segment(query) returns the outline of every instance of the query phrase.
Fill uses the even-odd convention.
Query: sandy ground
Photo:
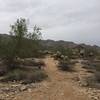
[[[57,67],[57,61],[56,61],[52,58],[50,57],[45,58],[44,60],[46,64],[45,71],[47,72],[49,79],[46,80],[40,83],[39,87],[33,89],[29,92],[30,91],[25,91],[19,94],[17,94],[13,100],[92,100],[90,99],[89,99],[88,95],[84,94],[86,93],[80,92],[79,93],[80,89],[80,86],[78,89],[78,87],[74,82],[72,79],[74,79],[76,74],[78,73],[76,72],[68,72],[66,73],[58,70]]]

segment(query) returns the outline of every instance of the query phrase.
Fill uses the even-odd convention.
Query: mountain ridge
[[[49,47],[62,46],[66,48],[73,48],[79,45],[84,47],[85,48],[90,48],[100,50],[100,46],[96,45],[91,46],[93,45],[88,45],[84,43],[76,43],[69,41],[59,40],[55,41],[57,40],[46,39],[48,40],[40,40],[40,41],[42,45],[42,46]],[[11,36],[7,34],[0,34],[0,38],[5,39],[9,39]]]

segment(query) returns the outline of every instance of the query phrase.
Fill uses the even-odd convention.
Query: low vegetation
[[[65,71],[73,72],[74,70],[74,68],[73,65],[74,67],[77,62],[78,61],[72,61],[69,59],[65,60],[67,59],[61,59],[63,60],[59,60],[58,67],[60,70]]]
[[[6,77],[0,81],[5,82],[10,81],[14,82],[12,81],[22,81],[23,84],[28,84],[29,83],[42,81],[43,79],[47,78],[47,77],[46,73],[42,70],[34,69],[28,70],[28,71],[24,69],[16,69],[11,71],[5,74],[7,75],[3,76]]]
[[[41,67],[41,66],[45,66],[44,62],[42,61],[38,61],[34,60],[34,58],[43,56],[41,52],[39,52],[41,47],[40,43],[41,37],[41,31],[40,33],[41,28],[40,28],[35,25],[32,32],[28,30],[28,26],[26,20],[27,19],[21,18],[20,19],[16,19],[18,20],[12,25],[11,26],[10,35],[9,33],[8,37],[0,37],[0,70],[0,75],[4,77],[2,81],[23,81],[25,83],[36,82],[41,81],[48,76],[46,74]]]
[[[93,61],[89,60],[88,61],[81,63],[84,64],[83,68],[87,69],[88,73],[92,75],[88,78],[86,80],[89,84],[90,87],[100,88],[100,61],[98,60],[91,60]]]
[[[69,62],[64,61],[60,61],[58,65],[58,68],[61,70],[66,71],[70,71],[71,70],[71,66],[67,63]]]

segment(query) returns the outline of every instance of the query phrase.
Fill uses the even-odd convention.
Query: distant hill
[[[71,48],[77,45],[78,44],[73,43],[75,42],[70,42],[61,40],[57,41],[51,40],[42,40],[41,43],[42,41],[42,45],[49,47],[61,46],[69,48]]]
[[[49,40],[41,40],[41,45],[45,48],[52,48],[61,47],[59,46],[66,48],[73,48],[78,46],[79,45],[84,46],[82,47],[87,48],[94,49],[100,51],[100,47],[96,45],[93,46],[84,44],[77,44],[73,42],[60,40],[59,41]],[[0,34],[0,40],[2,37],[2,41],[3,40],[7,39],[5,40],[10,39],[11,36],[6,34]]]
[[[100,47],[96,45],[93,46],[84,44],[77,44],[73,42],[65,41],[61,40],[57,41],[51,40],[42,40],[41,43],[45,48],[54,48],[59,47],[70,48],[71,49],[77,47],[79,45],[85,48],[92,49],[96,49],[94,50],[100,51]]]

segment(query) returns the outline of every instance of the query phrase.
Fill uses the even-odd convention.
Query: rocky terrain
[[[84,65],[81,60],[78,59],[76,64],[74,66],[74,71],[72,72],[63,72],[59,70],[58,69],[57,67],[58,61],[57,61],[50,57],[47,57],[42,60],[45,62],[45,66],[44,68],[46,72],[48,75],[48,79],[45,80],[39,83],[33,83],[25,85],[21,84],[21,82],[19,83],[16,82],[0,83],[0,100],[100,100],[100,90],[99,88],[89,87],[89,85],[90,83],[85,79],[93,76],[93,72],[92,71],[88,71],[83,67]]]

